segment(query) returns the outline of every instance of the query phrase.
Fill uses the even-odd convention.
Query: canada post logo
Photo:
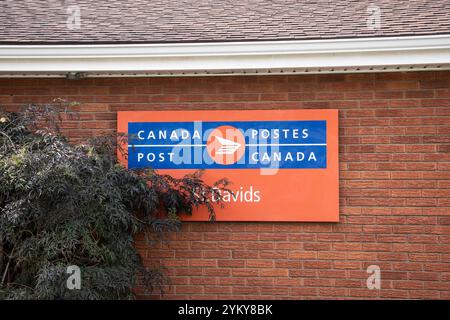
[[[264,168],[275,169],[324,169],[327,165],[327,147],[326,120],[313,120],[309,121],[236,121],[214,122],[201,121],[181,122],[128,122],[128,168],[142,168],[151,167],[155,169],[260,169]]]

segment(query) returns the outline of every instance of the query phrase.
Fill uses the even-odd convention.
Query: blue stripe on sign
[[[247,121],[213,122],[133,122],[128,124],[129,143],[128,152],[128,164],[129,168],[180,169],[234,169],[283,168],[287,169],[302,168],[326,168],[327,149],[326,144],[326,120],[317,121]],[[246,144],[244,156],[237,163],[226,165],[215,163],[209,155],[206,149],[206,142],[211,132],[219,126],[232,126],[240,130],[244,135]]]

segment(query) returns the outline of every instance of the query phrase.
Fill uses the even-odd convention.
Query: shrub
[[[135,236],[143,233],[149,241],[168,232],[179,230],[180,224],[179,214],[184,213],[190,214],[195,207],[205,206],[209,209],[211,220],[214,220],[214,208],[209,201],[215,188],[225,188],[228,181],[222,180],[210,187],[201,180],[201,171],[178,179],[149,170],[134,171],[126,169],[117,161],[115,144],[117,137],[102,137],[74,147],[60,133],[57,127],[60,117],[69,117],[74,115],[61,109],[61,105],[29,105],[20,113],[0,112],[0,298],[7,299],[129,299],[134,297],[133,290],[138,283],[149,291],[161,288],[167,281],[159,268],[153,269],[146,268],[134,245]],[[66,285],[68,276],[67,267],[71,265],[79,266],[81,271],[81,290],[69,290]]]

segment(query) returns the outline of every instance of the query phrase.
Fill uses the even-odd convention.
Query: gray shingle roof
[[[450,33],[450,0],[415,0],[411,1],[395,0],[358,1],[352,0],[233,0],[97,0],[93,1],[85,0],[6,0],[0,2],[0,43],[140,43],[231,41],[324,39],[385,36],[425,35]],[[376,4],[381,10],[380,29],[370,29],[367,25],[367,6],[372,3]],[[68,15],[67,8],[72,5],[79,6],[81,14],[80,29],[72,29],[67,26]]]

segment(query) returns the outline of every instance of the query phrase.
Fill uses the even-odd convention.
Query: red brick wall
[[[389,298],[450,298],[450,72],[417,72],[409,73],[326,75],[222,77],[176,78],[103,78],[74,81],[59,79],[0,79],[0,104],[11,109],[28,102],[47,102],[56,97],[81,102],[81,121],[67,122],[64,126],[69,136],[76,140],[114,130],[117,110],[296,108],[336,108],[340,110],[340,223],[185,223],[182,231],[167,245],[148,247],[142,242],[137,243],[148,264],[156,263],[166,265],[173,282],[164,298],[196,299],[201,298],[278,298],[282,299],[370,297]],[[366,289],[367,266],[374,264],[381,267],[381,290]]]

